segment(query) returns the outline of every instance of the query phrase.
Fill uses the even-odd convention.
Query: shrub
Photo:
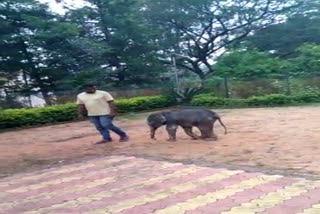
[[[246,102],[248,105],[249,106],[273,106],[284,105],[292,103],[293,99],[289,96],[288,96],[281,94],[271,94],[273,95],[259,96],[254,96],[250,98],[247,99]]]
[[[52,106],[48,107],[27,109],[16,109],[0,110],[0,129],[12,128],[19,127],[39,125],[59,122],[74,121],[78,119],[77,112],[77,105],[73,103]],[[259,106],[280,106],[298,103],[307,103],[320,102],[320,93],[306,93],[294,96],[289,96],[281,94],[277,94],[262,96],[257,96],[246,99],[228,99],[216,97],[212,94],[202,94],[194,96],[190,104],[194,106],[213,107],[236,107]],[[161,96],[150,96],[146,97],[139,97],[127,99],[120,99],[115,101],[118,108],[119,113],[137,112],[142,111],[168,107],[175,104],[174,98],[172,98]]]
[[[209,94],[202,94],[194,97],[191,102],[191,105],[198,106],[208,106],[206,107],[213,106],[211,107],[218,106],[225,106],[227,102],[226,103],[226,99],[212,96]]]
[[[191,105],[196,106],[215,107],[244,107],[246,106],[245,99],[229,99],[217,97],[211,94],[204,94],[193,97],[195,98],[191,101]]]
[[[170,106],[174,104],[175,100],[174,99],[162,96],[149,96],[147,97],[139,97],[127,99],[120,99],[116,101],[117,108],[119,113],[135,112],[147,110],[150,110],[158,108],[162,108]]]
[[[77,105],[73,103],[52,106],[48,107],[39,108],[23,109],[16,109],[0,110],[0,129],[13,128],[18,127],[38,125],[59,122],[73,121],[78,119],[77,112]],[[174,101],[165,97],[161,96],[151,96],[149,97],[140,97],[125,99],[116,100],[116,104],[118,108],[118,113],[136,112],[146,110],[150,110],[158,108],[162,108],[167,107],[173,105]]]
[[[305,103],[320,102],[320,94],[318,93],[302,93],[304,94],[295,95],[297,96],[292,96],[292,100],[295,102],[300,103]]]
[[[190,102],[194,106],[219,107],[252,107],[257,106],[255,107],[262,106],[281,106],[294,104],[311,103],[316,102],[320,102],[320,93],[309,93],[307,94],[302,94],[294,96],[289,96],[281,94],[274,94],[263,96],[254,96],[247,99],[229,99],[216,97],[209,94],[204,94],[193,97],[195,98]]]
[[[247,107],[246,99],[226,99],[226,106],[229,107],[235,108],[238,107]]]
[[[76,104],[67,104],[63,105],[60,105],[41,108],[25,109],[16,109],[0,110],[0,129],[17,127],[26,126],[37,125],[49,123],[58,122],[71,121],[77,119],[77,108]]]

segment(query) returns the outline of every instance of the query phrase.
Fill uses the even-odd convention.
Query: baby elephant
[[[193,139],[199,139],[199,137],[192,132],[192,127],[196,127],[200,130],[201,134],[200,139],[210,139],[217,140],[217,136],[215,135],[213,130],[215,121],[218,120],[225,130],[225,134],[227,134],[227,130],[226,127],[221,120],[218,114],[210,110],[202,108],[191,108],[189,109],[184,109],[154,113],[148,116],[147,121],[150,128],[150,135],[151,139],[155,139],[155,133],[157,129],[163,125],[166,125],[166,129],[168,133],[169,137],[169,141],[176,141],[176,131],[179,125],[184,129],[185,133]]]

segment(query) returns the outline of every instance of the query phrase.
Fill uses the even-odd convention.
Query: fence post
[[[290,77],[288,73],[287,72],[285,77],[286,87],[286,91],[287,95],[291,95],[291,86]]]
[[[228,77],[226,76],[224,76],[224,82],[225,96],[226,98],[230,98],[229,90]]]

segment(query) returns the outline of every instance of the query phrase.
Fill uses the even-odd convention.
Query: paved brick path
[[[79,164],[74,164],[30,174],[22,174],[0,180],[0,213],[10,214],[27,213],[44,214],[52,213],[65,214],[82,213],[95,213],[147,214],[151,213],[160,214],[216,214],[253,214],[257,213],[270,214],[289,214],[293,213],[314,214],[320,214],[320,181],[313,181],[300,178],[292,178],[275,175],[267,175],[260,173],[246,173],[242,171],[201,167],[193,165],[185,165],[177,163],[160,162],[131,157],[112,156],[102,159],[98,159]]]

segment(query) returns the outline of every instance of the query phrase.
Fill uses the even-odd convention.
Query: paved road
[[[174,163],[147,160],[139,158],[119,156],[113,156],[100,159],[91,160],[83,163],[73,164],[29,174],[22,174],[0,180],[0,213],[11,214],[26,213],[30,214],[53,213],[61,214],[86,213],[92,213],[97,214],[101,213],[142,214],[208,214],[253,214],[257,213],[268,214],[289,214],[293,213],[314,214],[320,214],[320,181],[313,181],[301,178],[294,178],[275,175],[267,175],[260,173],[249,173],[219,168],[210,168]]]

